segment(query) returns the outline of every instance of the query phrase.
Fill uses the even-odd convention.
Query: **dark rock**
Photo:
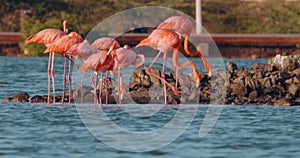
[[[258,97],[258,92],[256,91],[252,91],[251,93],[250,91],[249,97],[248,97],[250,101],[255,101]]]
[[[29,100],[29,94],[27,93],[21,93],[13,95],[12,100],[10,101],[15,102],[29,102],[28,98]]]
[[[261,91],[262,87],[261,83],[259,81],[248,76],[248,77],[245,78],[245,84],[248,90],[248,91],[252,91],[256,90],[257,91]]]
[[[227,66],[229,74],[230,73],[234,73],[237,68],[237,67],[236,63],[232,62],[227,62]]]
[[[279,73],[279,78],[284,79],[282,80],[286,80],[292,77],[291,76],[287,71],[283,71]]]
[[[47,96],[43,96],[37,95],[35,96],[34,96],[30,99],[30,103],[47,103],[47,99],[48,101]],[[52,96],[50,101],[51,103],[52,101]]]

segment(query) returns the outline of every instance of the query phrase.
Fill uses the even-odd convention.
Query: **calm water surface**
[[[200,126],[207,108],[199,108],[195,117],[190,127],[178,138],[170,144],[162,148],[147,152],[135,153],[117,150],[106,145],[94,137],[83,124],[74,105],[69,107],[53,106],[47,106],[43,104],[17,103],[8,103],[0,102],[0,157],[300,157],[300,107],[249,106],[224,106],[217,122],[210,132],[205,137],[199,138],[198,134]],[[48,58],[20,58],[0,57],[0,98],[8,97],[18,92],[28,92],[31,96],[39,94],[43,95],[47,93],[47,76],[46,71]],[[109,108],[104,110],[107,115],[118,124],[126,124],[131,121],[130,127],[134,130],[150,130],[153,126],[160,127],[167,121],[161,118],[172,115],[176,112],[177,108],[164,108],[153,118],[128,118],[128,114],[120,109],[113,109]],[[56,64],[57,90],[60,91],[62,75],[62,58],[56,58]],[[249,67],[255,62],[265,63],[267,61],[263,59],[258,60],[230,59],[238,62],[238,66]],[[74,72],[73,81],[81,75]],[[102,129],[108,132],[111,129]],[[220,66],[225,64],[218,62]],[[156,120],[154,123],[148,120]],[[133,70],[125,70],[129,72]]]

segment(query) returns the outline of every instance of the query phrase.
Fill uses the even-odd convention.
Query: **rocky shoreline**
[[[226,72],[215,71],[212,78],[205,75],[201,81],[201,86],[198,88],[195,87],[195,83],[190,76],[181,74],[178,77],[178,85],[181,95],[176,95],[168,88],[167,98],[168,104],[216,104],[223,103],[226,105],[262,105],[291,106],[300,105],[300,62],[299,57],[293,57],[277,55],[269,64],[253,64],[252,68],[239,68],[236,63],[228,62]],[[163,104],[164,98],[162,85],[161,81],[154,77],[149,75],[144,69],[136,69],[131,76],[131,82],[123,84],[125,91],[123,104]],[[31,97],[26,93],[18,94],[11,97],[2,99],[3,102],[18,102],[47,103],[47,96],[35,96]],[[93,103],[94,99],[93,88],[84,86],[82,93],[80,88],[74,89],[73,96],[75,102],[80,103],[81,93],[83,96],[83,103],[89,102]],[[108,80],[108,104],[114,104],[118,103],[118,95],[116,91],[117,82],[113,80]],[[176,76],[174,72],[169,73],[171,74],[166,74],[166,80],[174,86],[176,83]],[[103,90],[102,97],[103,103],[105,103],[106,93],[105,82],[103,81]],[[152,68],[152,72],[160,76],[160,70]],[[62,98],[58,96],[55,101],[60,103]],[[64,101],[68,102],[68,95],[65,96]],[[220,87],[225,86],[222,88],[217,88]]]

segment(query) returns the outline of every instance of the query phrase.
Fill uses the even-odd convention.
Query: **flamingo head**
[[[76,39],[76,43],[77,42],[79,43],[83,41],[82,37],[77,33],[76,32],[72,32],[67,35]]]
[[[123,47],[126,49],[128,49],[128,50],[132,48],[128,45],[126,43]]]
[[[110,47],[107,53],[108,56],[110,54],[113,53],[113,51],[115,48],[117,43],[115,42],[117,41],[113,41],[113,42]]]
[[[66,34],[68,33],[68,22],[69,21],[65,20],[63,22],[63,29]]]

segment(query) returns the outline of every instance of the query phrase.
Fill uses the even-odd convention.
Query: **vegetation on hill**
[[[23,37],[25,38],[32,34],[37,32],[42,29],[51,27],[54,28],[62,29],[62,22],[65,18],[70,22],[69,30],[77,32],[84,36],[100,21],[113,14],[126,9],[143,6],[160,6],[167,7],[178,10],[195,18],[195,0],[161,0],[157,1],[143,0],[133,0],[129,1],[113,0],[57,0],[53,1],[35,0],[2,0],[0,10],[0,31],[4,31],[21,32]],[[203,26],[211,33],[300,33],[300,1],[274,0],[267,0],[259,2],[253,2],[238,0],[202,0],[202,12]],[[43,46],[33,44],[25,47],[34,55],[39,55]],[[24,43],[20,46],[24,49]]]

